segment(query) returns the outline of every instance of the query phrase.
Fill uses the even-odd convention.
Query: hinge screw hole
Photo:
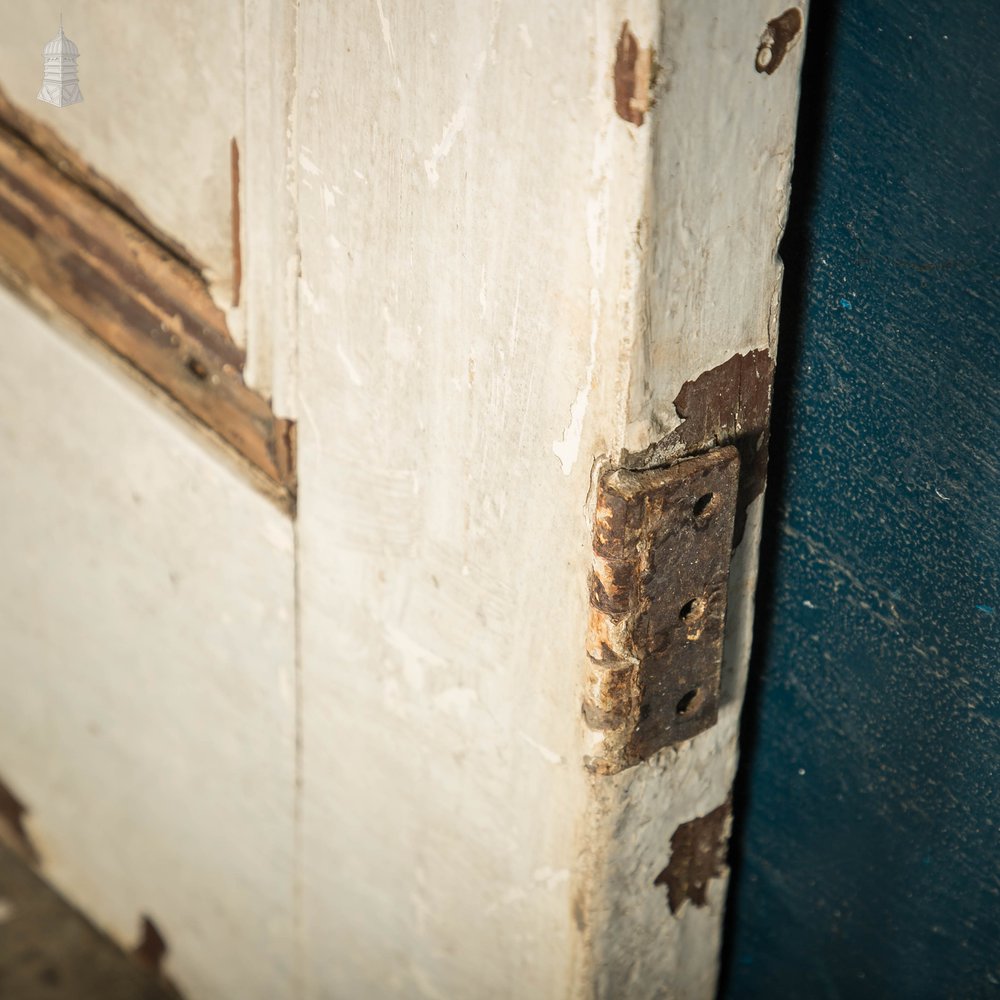
[[[676,708],[676,715],[683,716],[688,714],[700,707],[702,700],[702,693],[700,689],[693,689],[684,694],[677,703]]]
[[[680,620],[691,623],[695,622],[702,617],[706,609],[706,603],[704,598],[698,597],[686,602],[681,608],[679,612],[679,616]]]
[[[712,492],[707,492],[699,498],[694,504],[692,509],[693,513],[696,517],[700,517],[710,512],[716,495]]]

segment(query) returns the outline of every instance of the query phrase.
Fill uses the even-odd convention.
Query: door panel
[[[291,521],[202,443],[198,434],[84,341],[68,341],[4,291],[0,296],[0,469],[4,470],[0,507],[0,664],[3,670],[0,777],[27,810],[24,825],[47,876],[119,942],[138,942],[142,914],[149,917],[168,944],[168,973],[193,997],[278,997],[290,995],[293,863],[294,723],[293,556]]]
[[[0,44],[3,89],[14,104],[51,126],[98,171],[129,194],[156,226],[180,241],[219,280],[229,281],[232,269],[230,147],[232,137],[242,138],[244,95],[243,0],[216,0],[210,3],[124,4],[117,0],[93,0],[69,6],[59,0],[36,0],[29,5],[3,0],[5,29]],[[57,33],[62,10],[66,35],[78,46],[82,104],[60,109],[36,99],[42,76],[42,47]]]

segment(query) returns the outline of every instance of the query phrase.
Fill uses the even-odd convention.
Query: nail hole
[[[677,703],[676,708],[676,715],[683,716],[693,711],[699,707],[702,701],[700,689],[693,689],[684,694]]]
[[[208,376],[208,368],[197,358],[192,356],[187,359],[186,366],[190,373],[199,380],[205,380]]]
[[[693,507],[693,513],[696,517],[704,514],[708,512],[714,499],[714,492],[707,492],[696,501]]]
[[[687,601],[681,608],[679,612],[679,618],[683,621],[690,622],[695,621],[703,615],[705,610],[705,602],[703,598],[698,597]]]

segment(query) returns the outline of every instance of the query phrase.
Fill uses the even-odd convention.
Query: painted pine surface
[[[186,424],[81,339],[68,340],[4,292],[0,297],[0,469],[0,550],[4,554],[0,582],[0,778],[28,810],[24,824],[47,878],[122,946],[138,944],[142,914],[152,919],[167,945],[166,971],[189,997],[290,997],[293,948],[294,638],[292,527],[286,516],[216,456]]]
[[[784,453],[783,489],[771,512],[767,538],[774,561],[757,664],[754,747],[745,781],[749,796],[740,840],[727,998],[986,998],[1000,991],[997,959],[1000,688],[998,684],[998,408],[997,275],[1000,216],[996,166],[1000,105],[996,57],[1000,41],[993,4],[980,2],[914,4],[852,1],[817,24],[807,59],[825,63],[826,85],[803,96],[802,134],[813,136],[796,169],[810,196],[792,205],[797,247],[786,256],[801,298],[789,316],[778,364],[786,370],[774,454]]]
[[[294,131],[292,115],[295,5],[281,0],[201,0],[171,4],[123,4],[115,0],[69,4],[56,0],[38,0],[29,4],[0,0],[4,30],[0,38],[0,87],[16,108],[50,127],[110,184],[122,190],[155,228],[180,245],[202,270],[217,304],[226,311],[230,334],[247,349],[246,382],[271,400],[282,416],[294,416],[294,308],[297,259],[290,161]],[[84,101],[65,109],[36,101],[42,70],[42,46],[57,32],[61,13],[66,33],[81,50],[78,65]]]
[[[90,0],[74,3],[40,0],[27,5],[5,0],[0,5],[5,28],[0,46],[3,58],[2,85],[13,103],[52,126],[89,162],[132,196],[156,225],[182,242],[218,281],[229,283],[231,267],[229,145],[232,136],[242,137],[244,93],[242,0],[157,5],[122,4],[114,0]],[[42,72],[42,47],[58,32],[61,14],[66,34],[80,49],[78,67],[83,103],[59,109],[36,100]]]
[[[582,766],[591,738],[581,721],[594,484],[603,466],[655,442],[682,422],[673,402],[682,386],[739,355],[773,352],[781,265],[776,257],[791,167],[801,39],[774,75],[758,72],[760,38],[777,12],[765,0],[577,5],[570,3],[299,3],[246,2],[244,59],[276,90],[258,101],[246,76],[247,145],[243,150],[245,282],[251,363],[254,331],[295,330],[296,345],[274,332],[275,387],[299,417],[300,487],[296,527],[251,504],[211,463],[197,458],[179,486],[209,490],[228,576],[203,613],[236,616],[248,631],[228,638],[253,661],[250,679],[226,660],[192,664],[164,637],[162,645],[199,677],[235,679],[226,695],[192,710],[200,723],[223,720],[212,738],[231,750],[256,730],[247,767],[282,767],[280,778],[250,787],[235,759],[231,797],[220,795],[221,830],[246,817],[245,851],[258,859],[256,890],[274,909],[244,907],[221,942],[197,933],[201,899],[189,897],[192,933],[173,942],[168,965],[207,996],[247,996],[250,975],[275,997],[506,997],[707,998],[713,994],[726,873],[722,860],[701,892],[672,909],[662,874],[677,830],[724,813],[733,771],[752,608],[760,500],[752,504],[731,579],[722,722],[706,735],[609,781],[594,780]],[[616,95],[615,66],[625,21],[638,49],[658,65],[652,103],[642,115]],[[288,608],[291,563],[268,552],[269,525],[295,552],[294,650],[260,607]],[[182,503],[162,515],[178,562],[198,558],[201,535]],[[227,134],[231,99],[195,112],[207,144]],[[265,919],[288,947],[247,955],[240,936]],[[114,587],[147,586],[142,562],[108,561]],[[176,748],[176,767],[216,772],[199,745]],[[121,499],[99,493],[110,473],[98,463],[91,506],[115,514]],[[268,692],[272,666],[284,684],[263,720],[251,692]],[[167,788],[163,803],[187,824],[183,784]],[[162,735],[128,697],[121,708],[158,742]],[[91,148],[96,165],[113,164],[114,141]],[[217,198],[202,235],[211,237],[224,217]],[[118,180],[138,198],[145,183],[132,171]],[[107,649],[114,679],[118,648],[101,639],[87,655]],[[197,841],[179,840],[176,859],[198,856]],[[202,978],[214,944],[221,944],[210,983]],[[297,767],[288,767],[289,732],[298,743]],[[74,893],[82,902],[102,892],[94,883]],[[290,710],[286,671],[297,665]],[[164,46],[188,36],[164,30]]]

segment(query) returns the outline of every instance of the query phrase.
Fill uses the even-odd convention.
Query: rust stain
[[[773,377],[773,361],[765,348],[735,355],[722,364],[701,374],[698,378],[684,383],[674,401],[675,409],[682,422],[675,430],[643,452],[630,458],[628,468],[638,469],[660,464],[674,456],[698,454],[723,445],[734,445],[740,454],[740,477],[733,542],[734,548],[742,540],[748,506],[763,492],[766,480],[771,392]]]
[[[24,819],[28,813],[27,809],[4,782],[0,779],[0,841],[12,849],[19,857],[33,865],[38,865],[40,861],[39,854],[25,828]]]
[[[233,261],[232,266],[232,304],[234,308],[239,305],[240,299],[242,272],[240,232],[241,228],[239,147],[235,136],[231,141],[230,153],[231,179],[231,236]]]
[[[624,21],[616,47],[616,57],[614,69],[615,103],[616,113],[624,120],[637,126],[643,125],[645,113],[652,107],[652,91],[654,72],[654,52],[652,48],[641,49],[636,37],[629,28],[629,21]]]
[[[787,10],[779,16],[769,21],[761,37],[755,60],[755,68],[758,73],[772,74],[777,70],[789,49],[800,34],[803,24],[803,18],[800,8],[794,7]]]
[[[677,827],[672,837],[669,863],[654,881],[654,886],[666,886],[670,912],[676,915],[684,903],[690,901],[695,907],[707,906],[707,890],[709,882],[725,871],[731,825],[731,800],[727,799],[723,804],[706,815],[692,820]]]
[[[735,447],[725,447],[663,467],[639,471],[613,470],[602,476],[597,498],[590,583],[590,616],[587,651],[590,661],[583,712],[587,725],[603,732],[600,753],[586,761],[592,773],[610,774],[647,759],[663,748],[688,740],[714,725],[717,718],[728,579],[740,461]]]

